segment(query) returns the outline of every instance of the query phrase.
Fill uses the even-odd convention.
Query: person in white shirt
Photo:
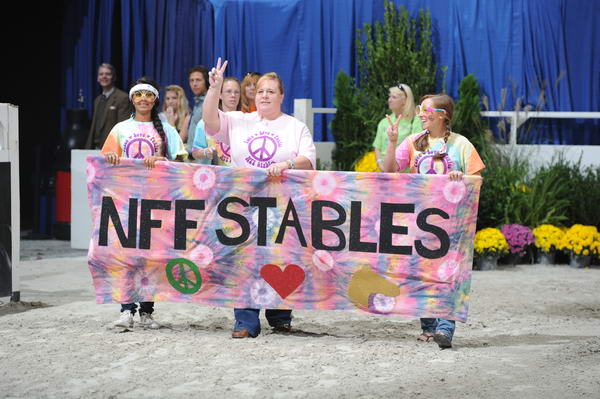
[[[203,118],[207,134],[230,146],[231,166],[243,168],[256,168],[265,170],[269,176],[280,176],[285,169],[314,169],[316,162],[316,151],[311,132],[303,122],[280,111],[284,96],[284,85],[279,76],[273,72],[264,74],[258,81],[255,100],[257,111],[250,113],[220,111],[218,107],[224,73],[227,65],[227,60],[221,65],[220,57],[216,66],[209,73],[210,86],[205,99],[203,109]],[[257,337],[260,333],[259,309],[234,309],[236,323],[231,337],[236,338]],[[266,309],[266,317],[274,332],[291,332],[291,310]]]

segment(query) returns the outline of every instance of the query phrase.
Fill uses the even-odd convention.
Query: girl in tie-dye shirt
[[[156,161],[177,160],[184,160],[187,156],[182,141],[175,128],[161,121],[158,115],[159,103],[159,86],[154,80],[147,78],[139,78],[129,92],[129,98],[135,110],[134,115],[129,119],[119,123],[113,127],[104,144],[101,152],[109,163],[118,166],[120,158],[140,159],[148,169],[154,168]],[[140,326],[157,330],[161,325],[153,318],[154,302],[140,302]],[[133,303],[121,304],[121,313],[119,319],[114,322],[115,327],[129,328],[133,327],[137,304]]]
[[[462,179],[463,175],[479,175],[485,167],[477,151],[467,138],[451,131],[450,123],[452,119],[454,105],[452,99],[445,94],[425,95],[421,100],[421,104],[417,108],[417,114],[425,131],[408,136],[394,151],[388,151],[383,165],[386,172],[396,172],[410,167],[410,173],[429,174],[447,174],[450,180],[458,181]],[[442,319],[428,318],[421,318],[422,333],[418,339],[425,342],[435,341],[442,348],[450,348],[455,329],[455,321]],[[390,141],[390,145],[395,146],[398,140],[397,124],[391,124],[387,131]]]

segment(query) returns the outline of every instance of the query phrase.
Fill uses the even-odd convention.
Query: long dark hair
[[[157,131],[163,143],[163,156],[169,159],[168,142],[163,126],[159,116],[159,111],[160,101],[157,97],[151,111],[151,117],[154,127]],[[148,84],[152,86],[160,93],[160,88],[157,82],[151,78],[147,77],[142,77],[137,79],[132,87],[138,84]],[[134,109],[134,117],[135,115],[135,107]]]

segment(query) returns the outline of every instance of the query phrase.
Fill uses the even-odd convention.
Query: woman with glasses
[[[190,121],[190,110],[185,93],[182,87],[177,85],[168,85],[165,90],[165,101],[162,108],[162,112],[158,114],[162,121],[165,121],[175,128],[179,133],[183,142],[187,142],[189,119]]]
[[[274,73],[263,74],[258,81],[255,100],[257,111],[252,113],[234,112],[223,112],[218,109],[218,102],[227,61],[222,64],[219,57],[216,67],[212,69],[209,77],[210,87],[204,103],[203,114],[207,134],[212,136],[230,146],[231,165],[240,168],[250,168],[264,170],[268,176],[280,176],[285,169],[313,169],[316,162],[316,151],[310,131],[303,122],[282,112],[281,107],[284,97],[284,86],[280,77]],[[246,338],[259,336],[261,329],[259,318],[259,309],[254,308],[234,309],[235,323],[231,338]],[[292,311],[283,309],[266,309],[266,319],[275,332],[287,333],[291,331]],[[270,294],[261,281],[257,280],[247,289],[257,306],[261,305]],[[227,262],[226,258],[220,262]]]
[[[410,168],[410,173],[429,174],[446,174],[451,181],[461,181],[464,175],[479,175],[485,167],[477,151],[467,138],[457,133],[451,131],[451,123],[454,105],[452,99],[444,94],[431,94],[422,97],[420,105],[416,107],[417,114],[421,121],[424,131],[410,135],[404,139],[394,152],[388,152],[385,159],[384,168],[386,172],[394,172]],[[435,341],[442,349],[451,347],[455,328],[455,321],[442,319],[428,318],[421,318],[422,333],[418,339],[425,342]],[[398,141],[398,131],[393,125],[387,130],[390,144],[396,146]]]
[[[381,120],[378,125],[376,136],[373,142],[373,145],[379,170],[383,171],[383,165],[389,144],[387,130],[391,125],[395,125],[399,133],[399,142],[412,133],[418,132],[422,131],[421,121],[415,114],[415,105],[412,90],[408,85],[400,83],[396,86],[390,87],[388,97],[388,106],[392,113]]]
[[[212,159],[215,150],[217,154],[217,164],[223,166],[229,166],[231,162],[230,152],[229,146],[217,140],[210,136],[206,136],[204,123],[202,120],[197,126],[193,146],[193,150],[192,154],[195,160],[208,160]],[[234,77],[227,77],[223,79],[223,84],[219,101],[219,109],[224,112],[240,111],[241,105],[240,101],[241,93],[241,86],[239,81]]]
[[[182,140],[174,127],[160,120],[158,114],[159,104],[159,85],[151,79],[143,77],[137,80],[129,93],[129,98],[134,108],[134,113],[131,118],[115,125],[109,134],[101,151],[111,165],[118,165],[120,158],[142,159],[145,166],[150,169],[155,166],[156,161],[179,160],[184,160],[187,156]],[[161,325],[153,319],[152,314],[154,310],[154,302],[140,302],[140,326],[157,330]],[[114,324],[115,327],[133,328],[137,304],[133,303],[121,304],[121,316]]]
[[[249,113],[254,112],[257,110],[255,102],[256,86],[261,74],[257,72],[248,72],[244,78],[241,85],[241,111],[245,113]]]

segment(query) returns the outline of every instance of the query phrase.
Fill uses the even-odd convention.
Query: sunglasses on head
[[[402,83],[397,83],[397,86],[399,90],[405,93],[406,93],[406,91],[403,86]]]
[[[139,99],[144,97],[149,99],[153,99],[155,98],[155,94],[153,92],[145,90],[141,90],[133,93],[133,98]]]
[[[421,105],[417,105],[415,109],[417,114],[425,113],[426,114],[430,114],[434,112],[435,111],[446,112],[446,110],[438,108],[433,108],[429,106],[425,107]]]

